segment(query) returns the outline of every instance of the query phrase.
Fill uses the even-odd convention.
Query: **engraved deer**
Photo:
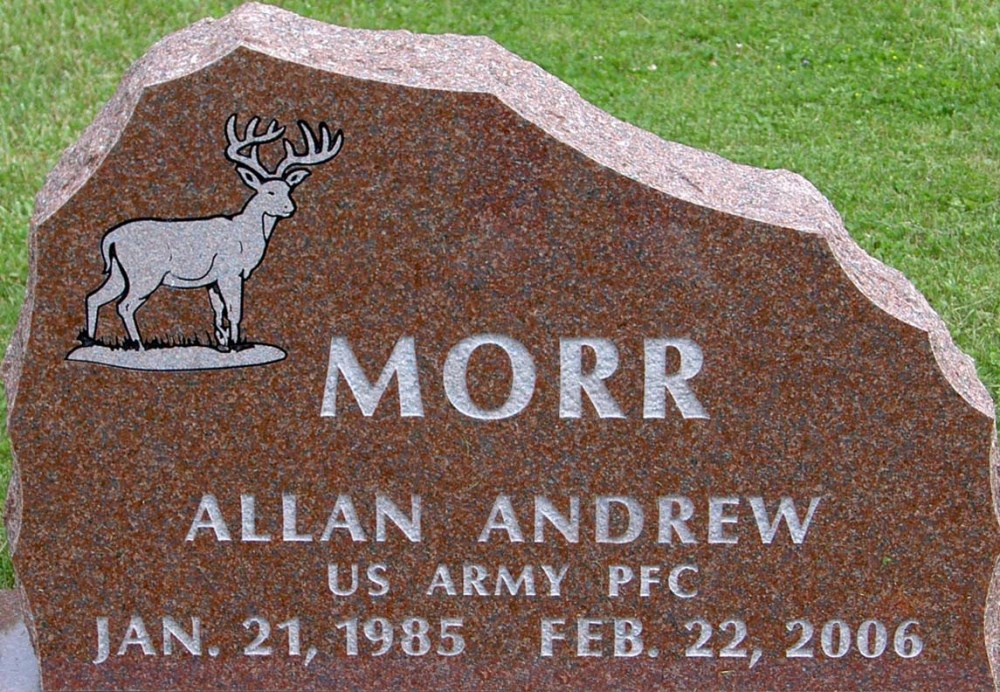
[[[325,123],[319,125],[319,140],[305,121],[298,122],[306,149],[301,155],[288,139],[284,140],[285,156],[271,172],[259,160],[259,146],[280,138],[286,130],[273,119],[264,132],[258,133],[259,117],[251,118],[240,138],[237,132],[237,116],[233,113],[226,122],[227,147],[225,152],[243,183],[254,192],[238,215],[178,220],[143,219],[128,221],[106,232],[101,243],[106,279],[86,300],[86,341],[94,343],[100,307],[118,298],[117,309],[130,340],[144,350],[135,314],[160,286],[185,289],[206,287],[214,314],[214,329],[219,351],[227,351],[239,344],[244,283],[262,260],[277,222],[292,215],[296,209],[290,192],[310,174],[305,167],[318,165],[336,158],[344,141],[341,129],[333,136]]]

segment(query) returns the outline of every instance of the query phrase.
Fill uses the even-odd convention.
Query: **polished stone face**
[[[822,196],[796,175],[744,168],[638,131],[585,104],[564,85],[485,40],[343,31],[250,5],[220,22],[198,25],[160,44],[132,71],[109,107],[51,175],[36,210],[29,296],[6,368],[16,469],[7,519],[44,683],[49,688],[567,688],[619,686],[701,688],[984,688],[993,684],[985,641],[995,624],[987,597],[999,541],[989,485],[994,405],[937,317],[903,277],[863,255]]]

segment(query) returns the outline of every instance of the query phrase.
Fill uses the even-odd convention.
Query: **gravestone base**
[[[38,662],[32,647],[17,593],[12,590],[2,590],[0,594],[0,685],[2,689],[14,692],[35,692],[41,689]]]

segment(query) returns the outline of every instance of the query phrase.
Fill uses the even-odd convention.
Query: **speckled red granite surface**
[[[835,211],[811,185],[792,173],[747,168],[639,131],[584,103],[569,87],[483,38],[340,30],[261,5],[247,5],[219,21],[204,21],[159,43],[130,70],[115,98],[49,176],[33,217],[28,297],[5,367],[16,464],[6,520],[46,688],[611,688],[982,688],[992,685],[987,649],[995,642],[995,616],[984,619],[998,536],[990,490],[994,404],[937,316],[903,276],[868,257],[851,241]],[[345,132],[344,150],[294,191],[298,211],[278,224],[265,260],[245,285],[246,338],[286,349],[286,360],[260,367],[179,373],[129,371],[64,360],[84,323],[84,297],[101,282],[100,239],[109,228],[133,218],[190,218],[237,212],[249,195],[224,157],[223,122],[232,114],[329,123]],[[440,371],[451,346],[476,333],[517,338],[534,356],[538,385],[525,412],[504,421],[477,421],[459,414],[444,395]],[[373,379],[401,335],[415,339],[425,416],[400,419],[395,383],[373,416],[363,416],[342,382],[338,417],[320,416],[331,337],[345,336]],[[559,418],[559,338],[602,337],[618,345],[621,366],[607,384],[625,419]],[[643,419],[643,338],[690,338],[704,353],[704,367],[691,384],[709,419]],[[407,617],[462,618],[466,647],[460,656],[407,656],[398,646],[379,658],[362,634],[360,656],[346,656],[342,620],[380,616],[398,625]],[[569,565],[561,597],[425,595],[438,564],[506,567]],[[540,657],[540,620],[587,618],[642,620],[644,650],[639,657],[613,657],[611,625],[604,627],[603,657],[578,657],[571,641]],[[204,292],[160,289],[139,314],[150,338],[210,333],[213,318]],[[608,598],[608,566],[698,566],[698,596],[684,600],[663,589]],[[821,501],[806,540],[793,545],[786,532],[762,545],[748,503],[752,497]],[[644,534],[624,546],[594,542],[594,503],[597,496],[634,497],[647,514]],[[870,619],[888,627],[887,652],[876,658],[823,656],[819,630],[838,618],[856,631]],[[423,501],[422,539],[374,541],[373,497],[381,492],[405,507],[413,494]],[[571,495],[581,498],[580,541],[531,541],[533,496],[546,496],[565,512]],[[240,542],[240,495],[256,497],[259,531],[281,536],[281,494],[297,497],[299,526],[314,542]],[[330,564],[388,565],[388,595],[337,597],[326,586]],[[673,494],[693,500],[695,545],[656,543],[656,499]],[[484,406],[501,404],[509,387],[505,361],[485,352],[471,362],[469,386]],[[369,541],[317,541],[339,493],[352,496]],[[509,495],[528,540],[477,542],[497,495]],[[705,520],[708,497],[740,497],[734,544],[709,544]],[[186,539],[201,497],[214,494],[236,540]],[[163,654],[162,619],[202,621],[203,655]],[[747,623],[746,652],[761,649],[760,661],[719,657],[731,618]],[[245,656],[251,616],[271,622],[271,656]],[[894,653],[893,632],[914,619],[925,650],[909,660]],[[715,626],[711,658],[685,657],[697,617]],[[786,658],[798,618],[814,625],[813,658]],[[155,656],[134,645],[116,655],[131,616],[148,625]],[[280,623],[297,618],[314,659],[291,655]],[[99,664],[94,621],[109,618],[113,651]],[[124,336],[111,305],[101,311],[101,336]]]

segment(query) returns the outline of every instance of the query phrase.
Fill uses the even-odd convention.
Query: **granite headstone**
[[[938,317],[904,277],[869,257],[852,241],[831,205],[799,175],[744,167],[641,131],[585,103],[571,88],[485,38],[347,30],[253,3],[217,21],[202,21],[158,43],[127,74],[117,94],[49,176],[33,216],[28,294],[5,369],[15,464],[6,519],[29,630],[46,688],[653,688],[981,688],[990,686],[997,620],[989,592],[999,543],[991,490],[995,435],[993,402]]]

